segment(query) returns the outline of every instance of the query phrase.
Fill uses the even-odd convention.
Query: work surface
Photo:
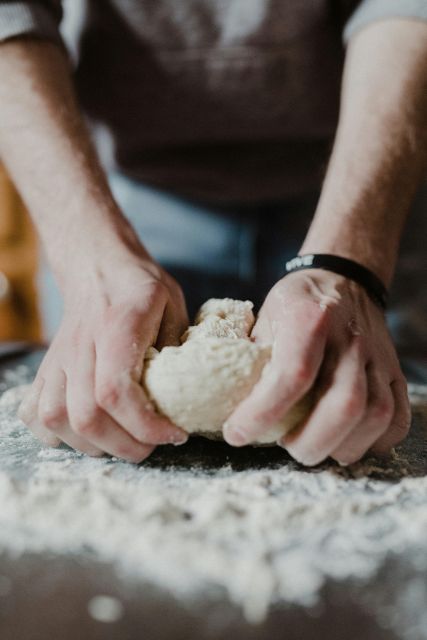
[[[344,470],[327,464],[308,473],[290,460],[285,452],[277,448],[236,450],[224,444],[195,439],[182,448],[160,447],[146,463],[137,468],[114,461],[92,463],[64,449],[51,456],[26,434],[11,430],[0,446],[0,474],[10,482],[10,492],[2,495],[4,524],[0,536],[0,596],[0,636],[2,640],[59,638],[70,639],[198,638],[290,639],[417,639],[427,638],[427,544],[423,543],[422,529],[427,533],[427,444],[423,411],[416,411],[411,435],[394,460],[373,461]],[[153,557],[144,559],[147,548],[133,546],[129,534],[137,524],[138,491],[147,498],[147,483],[164,489],[164,480],[177,513],[162,511],[157,504],[156,517],[168,515],[160,527],[149,522],[146,511],[138,515],[148,528],[140,536],[170,528],[170,517],[187,521],[188,539],[196,525],[190,518],[212,517],[192,495],[184,506],[179,504],[180,486],[186,491],[189,474],[205,494],[205,502],[218,500],[214,489],[229,491],[228,512],[218,511],[218,527],[234,525],[239,518],[256,533],[263,518],[250,522],[251,503],[271,504],[272,523],[279,528],[281,499],[290,524],[312,527],[310,546],[310,531],[305,530],[299,543],[298,531],[282,530],[289,548],[275,549],[277,562],[284,562],[278,572],[271,557],[273,547],[281,532],[272,540],[250,541],[247,529],[240,531],[234,557],[246,559],[244,545],[266,554],[262,562],[249,563],[255,572],[236,582],[227,597],[225,590],[200,590],[190,598],[174,597],[169,577],[146,583],[137,572],[114,562],[122,551],[106,546],[98,558],[92,536],[98,535],[99,498],[95,487],[110,483],[110,509],[121,516],[122,525],[129,518],[129,531],[122,527],[123,554],[130,563],[140,559],[146,574],[156,572]],[[55,534],[63,519],[64,534],[73,529],[65,513],[50,512],[47,501],[36,517],[37,535],[32,531],[24,492],[32,481],[32,496],[42,504],[62,480],[64,494],[80,501],[82,511],[94,508],[85,547],[71,553],[47,551],[49,525]],[[197,574],[197,564],[204,568],[204,550],[198,546],[195,559],[177,557],[171,540],[166,537],[159,541],[158,555],[165,556],[170,570]],[[3,388],[16,384],[24,364],[30,378],[42,353],[33,353],[4,361],[0,375]],[[279,588],[286,596],[259,613],[257,624],[248,621],[261,596],[267,600]],[[220,586],[221,543],[211,537],[205,540],[205,552],[218,554],[218,582]],[[412,362],[408,366],[408,376],[418,383],[427,382],[426,369]],[[22,511],[17,515],[5,504],[12,495]],[[245,571],[229,554],[230,573]],[[297,481],[299,501],[292,505],[290,498]],[[13,528],[19,520],[22,524],[22,542]],[[95,600],[98,595],[112,595],[116,600],[109,601]],[[317,573],[308,572],[305,583],[301,574],[311,568],[314,563]],[[331,505],[321,503],[323,494],[331,496]],[[340,521],[343,504],[349,507],[345,518]],[[215,573],[211,565],[205,565],[211,579]],[[46,524],[39,518],[44,514],[53,519]],[[117,526],[115,519],[109,519],[105,527]],[[15,537],[8,542],[7,526]],[[318,517],[314,517],[318,505],[323,505]],[[323,517],[322,510],[329,511],[329,521]],[[36,550],[38,537],[45,542]],[[73,549],[72,539],[63,547]],[[23,548],[31,551],[12,556]],[[273,576],[274,584],[262,585]],[[335,506],[337,522],[332,521]]]

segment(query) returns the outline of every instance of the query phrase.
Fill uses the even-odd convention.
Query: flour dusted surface
[[[43,449],[14,416],[19,399],[20,390],[10,390],[0,402],[0,549],[16,553],[31,551],[39,552],[80,553],[90,548],[95,557],[113,563],[122,574],[150,581],[182,598],[218,589],[243,608],[249,620],[261,620],[273,603],[283,601],[309,605],[315,602],[326,580],[368,579],[374,575],[388,554],[405,552],[416,565],[427,562],[425,543],[427,527],[427,477],[409,477],[412,463],[409,454],[400,454],[387,464],[375,466],[374,462],[354,466],[350,471],[326,465],[317,470],[307,472],[291,461],[265,469],[233,470],[229,465],[210,471],[202,468],[135,466],[108,459],[93,460],[64,449]],[[418,388],[417,397],[420,412],[425,408],[425,389]],[[8,466],[13,450],[19,458],[20,465]],[[378,472],[385,479],[374,479]]]

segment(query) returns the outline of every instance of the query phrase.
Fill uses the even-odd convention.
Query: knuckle
[[[65,405],[59,405],[54,407],[40,407],[39,412],[39,418],[42,425],[46,428],[53,431],[60,428],[67,419],[67,410]]]
[[[361,415],[363,411],[364,407],[363,402],[362,395],[360,391],[356,391],[344,399],[341,406],[340,413],[345,419],[349,420],[353,420],[358,419]]]
[[[377,401],[371,412],[373,420],[377,422],[389,422],[393,415],[393,410],[394,408],[391,400],[386,398]]]
[[[86,436],[91,435],[92,427],[92,423],[88,422],[82,418],[80,417],[74,422],[73,427],[73,431],[80,436]]]
[[[73,431],[80,436],[84,437],[93,435],[94,428],[93,423],[89,422],[82,418],[78,418],[73,425]]]
[[[292,375],[293,380],[295,384],[299,387],[305,386],[307,384],[311,381],[312,373],[310,363],[306,360],[302,360],[294,369]]]
[[[96,407],[88,409],[79,411],[78,416],[74,422],[73,427],[74,432],[83,437],[88,436],[94,436],[98,431],[98,425],[99,415],[98,411]]]
[[[101,408],[106,409],[111,409],[116,407],[119,401],[120,397],[120,390],[118,382],[116,381],[107,380],[99,384],[96,390],[96,399],[97,403]]]

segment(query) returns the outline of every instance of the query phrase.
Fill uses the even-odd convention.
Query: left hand
[[[343,465],[358,461],[368,450],[384,454],[404,438],[409,430],[411,416],[406,384],[382,312],[371,300],[362,287],[350,280],[325,270],[306,270],[288,275],[277,283],[269,293],[260,311],[251,336],[256,342],[272,344],[272,357],[262,377],[250,394],[235,410],[227,422],[225,437],[230,444],[239,446],[251,443],[269,427],[278,422],[314,385],[316,403],[307,419],[297,428],[279,441],[296,460],[306,465],[318,464],[330,456]]]

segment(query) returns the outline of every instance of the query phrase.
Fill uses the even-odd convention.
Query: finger
[[[139,319],[138,331],[134,322],[119,329],[104,335],[96,347],[95,395],[98,406],[102,409],[138,441],[147,444],[182,444],[187,441],[188,435],[181,429],[175,426],[166,418],[157,414],[140,383],[144,356],[146,350],[153,340],[153,330]]]
[[[372,448],[373,453],[384,454],[389,453],[391,449],[402,441],[407,435],[409,431],[411,423],[411,410],[406,381],[402,376],[391,383],[390,387],[394,400],[394,414],[388,429],[376,442]]]
[[[365,369],[365,351],[360,337],[354,337],[350,345],[338,361],[331,387],[319,400],[308,420],[301,427],[285,436],[280,442],[296,460],[306,465],[314,465],[319,463],[335,451],[359,422],[366,411],[367,399],[367,385]]]
[[[168,303],[165,309],[157,338],[156,345],[159,350],[166,346],[179,346],[181,342],[180,339],[188,327],[188,317],[184,309],[175,304]]]
[[[268,315],[265,305],[262,306],[260,310],[256,321],[254,325],[250,335],[252,340],[259,344],[272,345],[274,338],[272,331],[272,322]]]
[[[38,375],[31,386],[23,401],[18,409],[17,416],[38,439],[45,445],[53,447],[57,447],[61,442],[52,432],[41,425],[38,416],[38,411],[39,401],[45,382],[44,378],[40,375]]]
[[[393,415],[395,402],[393,396],[390,386],[385,377],[371,367],[367,367],[368,394],[368,405],[366,413],[361,421],[335,450],[331,453],[331,457],[338,461],[341,464],[347,465],[355,462],[361,458],[370,448],[388,429]]]
[[[44,378],[39,373],[33,382],[30,386],[19,407],[17,413],[18,418],[24,422],[28,427],[33,422],[37,420],[39,398],[45,382]]]
[[[313,385],[323,359],[326,339],[325,313],[319,309],[319,313],[309,313],[302,317],[297,314],[289,314],[285,325],[278,329],[273,345],[271,361],[266,366],[260,379],[248,397],[240,403],[227,421],[224,432],[226,441],[230,444],[240,446],[255,440],[270,426],[278,422],[296,402],[302,398]]]
[[[83,443],[85,448],[90,446],[114,456],[136,463],[140,462],[149,456],[153,450],[153,446],[143,444],[135,439],[100,408],[96,405],[94,383],[95,385],[95,354],[93,346],[80,354],[69,376],[67,387],[67,402],[69,421],[75,444],[73,447],[84,450],[78,443]]]
[[[70,426],[67,408],[67,380],[64,372],[60,369],[56,370],[52,369],[46,379],[40,398],[38,410],[38,424],[44,429],[48,431],[55,437],[69,446],[76,450],[91,456],[96,457],[103,455],[104,451],[98,448],[79,435],[73,432]]]

